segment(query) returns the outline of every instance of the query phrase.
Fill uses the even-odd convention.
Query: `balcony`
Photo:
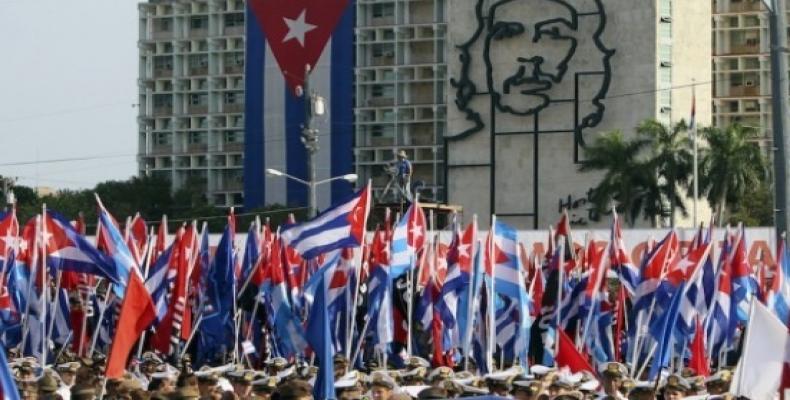
[[[225,27],[223,31],[224,35],[227,36],[239,36],[244,35],[244,26],[231,26],[229,27]]]
[[[227,152],[236,151],[243,151],[244,149],[244,143],[224,143],[223,146],[223,151]]]
[[[372,65],[375,66],[380,66],[393,65],[395,64],[395,60],[394,55],[390,56],[383,56],[375,57],[375,55],[372,59]]]
[[[243,66],[239,65],[226,65],[224,68],[224,73],[227,74],[239,74],[243,73]]]
[[[741,1],[739,2],[729,2],[729,6],[727,8],[727,12],[735,13],[739,12],[762,11],[761,1]]]
[[[173,110],[172,106],[161,106],[159,107],[154,107],[153,112],[154,116],[160,116],[171,115],[173,114]]]
[[[172,153],[172,146],[171,144],[168,144],[164,145],[156,145],[152,146],[150,151],[149,154],[156,155],[168,154]]]
[[[224,112],[229,113],[239,113],[244,112],[244,104],[239,104],[233,103],[235,104],[224,104],[223,107]]]
[[[371,18],[370,22],[371,26],[382,26],[393,25],[395,24],[395,20],[394,16],[383,16],[379,17],[375,17]]]
[[[759,85],[755,86],[733,86],[729,88],[729,92],[727,97],[740,97],[759,96],[761,91]]]
[[[192,76],[203,76],[208,75],[209,70],[207,66],[202,66],[200,67],[193,67],[189,69],[189,75]]]
[[[189,114],[204,114],[208,113],[208,106],[206,105],[190,105],[187,110]]]
[[[394,105],[394,98],[390,97],[374,97],[367,100],[367,106],[373,107],[390,106]]]
[[[191,29],[190,32],[190,38],[203,38],[208,36],[208,29]]]
[[[156,78],[169,78],[173,76],[173,70],[171,69],[166,69],[162,68],[164,69],[154,69],[153,73],[153,77]]]
[[[161,40],[172,39],[174,35],[173,36],[173,31],[154,31],[152,34],[152,39],[157,40]]]

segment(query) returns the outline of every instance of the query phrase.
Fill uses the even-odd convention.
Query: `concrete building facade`
[[[445,198],[443,137],[446,131],[447,55],[447,9],[449,0],[356,0],[355,129],[355,167],[362,183],[372,178],[374,196],[384,201],[394,201],[393,192],[382,198],[383,190],[392,176],[387,173],[387,166],[395,160],[395,152],[402,150],[406,152],[413,165],[414,173],[412,184],[422,183],[421,198],[429,200],[441,200]]]
[[[174,189],[189,185],[205,192],[209,203],[218,206],[241,206],[243,202],[244,96],[244,66],[245,4],[244,0],[172,1],[152,0],[139,4],[139,115],[138,120],[139,134],[138,161],[140,174],[160,175],[171,180]]]
[[[466,218],[476,213],[484,227],[491,213],[521,228],[544,228],[556,221],[563,206],[569,208],[573,224],[595,227],[610,223],[591,212],[586,195],[600,176],[578,172],[584,144],[593,141],[598,133],[619,129],[630,135],[638,123],[650,117],[666,123],[690,118],[692,85],[710,80],[711,40],[698,32],[709,32],[712,20],[709,2],[670,0],[637,3],[631,0],[455,0],[448,19],[450,92],[448,102],[447,165],[448,202],[464,205]],[[696,117],[699,124],[710,124],[710,84],[696,85]]]
[[[712,2],[713,14],[713,81],[714,85],[713,100],[713,126],[725,127],[733,122],[757,129],[763,139],[761,143],[767,155],[771,156],[772,122],[770,48],[769,26],[768,15],[762,0],[716,0]]]

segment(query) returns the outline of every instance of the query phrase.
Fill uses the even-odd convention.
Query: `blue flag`
[[[670,306],[667,310],[651,328],[651,332],[658,342],[657,349],[648,377],[649,380],[654,380],[659,375],[662,368],[666,367],[669,363],[672,346],[673,331],[678,319],[680,301],[683,296],[685,283],[682,283],[671,300]]]
[[[313,387],[313,395],[315,399],[325,399],[332,400],[336,399],[334,388],[334,370],[332,344],[329,320],[327,299],[327,274],[334,274],[334,267],[319,271],[320,276],[317,283],[314,300],[312,305],[307,323],[306,338],[319,361],[319,371]]]
[[[20,396],[6,357],[6,350],[0,343],[0,398],[8,400],[19,400]]]
[[[214,259],[207,277],[205,293],[205,300],[201,314],[202,321],[199,328],[200,338],[198,349],[198,365],[222,356],[226,352],[232,350],[233,334],[233,317],[235,276],[234,275],[234,261],[232,245],[232,234],[230,226],[226,226],[225,230],[216,251]]]

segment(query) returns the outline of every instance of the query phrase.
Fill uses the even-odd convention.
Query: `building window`
[[[373,4],[372,10],[372,14],[373,18],[390,17],[394,15],[394,4],[391,3],[387,4],[378,3],[380,4]]]
[[[195,16],[190,18],[190,28],[194,30],[205,29],[209,28],[208,27],[208,17],[204,16]]]
[[[208,95],[203,93],[198,93],[196,94],[190,94],[189,97],[190,101],[190,105],[196,106],[203,105],[207,105],[208,101]]]
[[[164,146],[172,144],[171,135],[170,133],[155,133],[153,136],[153,142],[155,146]]]
[[[208,56],[206,55],[193,55],[189,57],[189,64],[190,68],[204,68],[208,66]]]
[[[234,13],[225,15],[224,19],[224,23],[225,27],[244,26],[244,13]]]
[[[191,145],[197,145],[206,144],[207,142],[207,136],[206,132],[189,132],[188,137],[188,143]]]
[[[172,31],[172,21],[169,17],[164,19],[159,19],[155,24],[155,30],[159,32],[168,32]]]
[[[394,93],[394,89],[392,85],[372,85],[371,91],[372,97],[379,97],[392,98]]]
[[[233,92],[229,92],[224,94],[224,103],[227,104],[242,104],[243,102],[243,94],[241,93]]]
[[[154,69],[161,70],[172,70],[172,57],[168,56],[163,56],[165,57],[154,57]]]
[[[154,107],[158,108],[159,107],[168,107],[172,106],[172,96],[170,95],[154,95],[153,98]]]
[[[744,68],[747,69],[760,69],[760,62],[758,58],[750,57],[748,58],[744,58]]]
[[[228,144],[237,143],[243,143],[244,141],[244,137],[243,132],[239,131],[225,131],[227,132],[223,132],[223,139],[224,143]]]

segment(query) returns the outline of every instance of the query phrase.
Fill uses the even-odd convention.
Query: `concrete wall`
[[[537,113],[537,130],[541,133],[535,138],[536,115],[520,116],[498,111],[489,93],[484,43],[489,31],[484,25],[477,41],[469,47],[468,76],[478,94],[468,98],[470,108],[480,114],[483,129],[462,139],[450,139],[448,143],[448,202],[465,206],[465,217],[479,214],[481,226],[485,226],[491,212],[521,228],[544,228],[558,220],[561,204],[570,201],[572,221],[592,227],[608,225],[606,217],[597,223],[591,220],[585,203],[586,193],[598,181],[596,174],[577,172],[578,163],[584,155],[581,147],[575,146],[573,130],[597,108],[591,101],[600,91],[604,81],[601,75],[576,75],[581,72],[604,71],[603,55],[594,39],[595,32],[601,29],[600,43],[616,52],[610,57],[611,79],[602,104],[605,110],[599,124],[582,129],[582,138],[589,143],[598,133],[619,129],[630,135],[641,120],[657,116],[657,66],[656,41],[658,16],[655,2],[627,0],[566,0],[578,13],[578,29],[555,23],[543,27],[577,39],[577,47],[564,75],[546,93],[552,100],[568,100],[568,102],[554,102]],[[566,53],[566,40],[533,40],[536,24],[556,17],[572,19],[569,8],[555,0],[513,0],[508,2],[481,0],[485,20],[493,5],[493,23],[522,22],[525,32],[497,41],[490,48],[492,86],[495,92],[504,92],[503,81],[524,66],[528,75],[532,67],[516,57],[544,56],[546,64]],[[462,51],[457,46],[469,40],[478,24],[474,12],[479,0],[455,0],[449,12],[450,78],[457,80],[463,76]],[[705,36],[705,43],[687,44],[677,53],[686,59],[672,68],[698,70],[693,73],[701,81],[709,80],[710,68],[710,38]],[[710,32],[710,3],[695,2],[696,15],[684,15],[672,24],[688,24],[683,29]],[[472,125],[454,103],[459,95],[451,84],[448,96],[448,135],[460,134]],[[511,87],[511,94],[501,96],[500,103],[522,112],[536,103],[535,97],[517,94],[521,89],[516,85]],[[698,118],[705,112],[709,121],[709,89],[697,92]],[[495,160],[493,182],[490,166],[493,152]],[[688,74],[680,73],[677,79],[688,79]],[[497,134],[492,148],[492,128]],[[530,216],[507,216],[507,214],[534,214]],[[494,208],[490,202],[493,185]],[[538,189],[536,197],[534,191],[536,176]],[[702,3],[708,4],[708,9],[702,11]],[[605,20],[600,17],[602,3]]]

